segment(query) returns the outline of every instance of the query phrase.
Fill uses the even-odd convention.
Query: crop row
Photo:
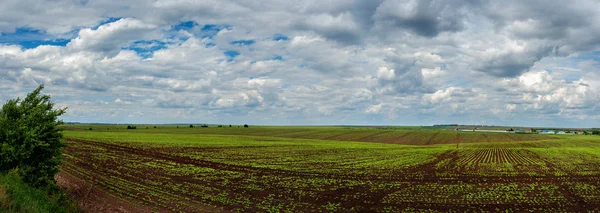
[[[163,210],[190,212],[223,210],[265,212],[333,211],[344,212],[376,212],[414,208],[419,209],[443,210],[452,207],[468,211],[493,205],[505,205],[502,209],[516,206],[521,210],[530,210],[551,205],[559,211],[579,208],[570,204],[599,206],[597,176],[556,176],[551,172],[562,171],[557,163],[562,158],[552,158],[553,150],[542,154],[540,150],[507,148],[458,148],[451,146],[408,146],[389,144],[357,143],[330,141],[295,140],[284,141],[270,137],[241,137],[172,135],[179,143],[102,142],[71,140],[65,150],[65,164],[62,170],[92,185],[106,189],[122,200],[152,206],[158,211]],[[576,159],[591,161],[593,154],[580,150],[573,150]],[[139,136],[147,140],[162,140],[163,135]],[[114,140],[119,134],[99,136],[103,140]],[[518,176],[529,172],[538,174],[524,177]],[[571,161],[571,165],[581,165],[579,161]],[[131,135],[123,140],[137,140]],[[439,134],[428,138],[447,137]]]

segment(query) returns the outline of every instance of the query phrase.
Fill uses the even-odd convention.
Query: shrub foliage
[[[61,150],[65,145],[62,141],[63,136],[61,130],[57,126],[63,123],[57,118],[66,112],[66,108],[56,109],[54,104],[50,99],[50,95],[42,95],[41,92],[45,86],[41,85],[31,93],[30,92],[24,100],[19,98],[7,101],[2,107],[0,111],[0,172],[5,172],[9,170],[14,170],[18,172],[25,182],[34,187],[43,187],[55,185],[54,176],[58,171],[61,160]]]

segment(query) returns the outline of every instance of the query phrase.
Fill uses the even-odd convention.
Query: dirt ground
[[[81,180],[70,175],[64,172],[60,172],[55,177],[58,186],[66,191],[75,202],[77,202],[80,208],[84,212],[121,213],[133,213],[156,212],[172,212],[164,209],[154,209],[142,204],[138,204],[123,201],[112,195],[104,188],[94,184],[94,182],[87,184]]]
[[[191,158],[174,154],[182,150],[171,149],[148,149],[137,147],[88,141],[70,140],[65,153],[76,157],[80,160],[70,162],[56,177],[59,186],[67,190],[85,212],[225,212],[240,207],[236,205],[215,206],[215,202],[201,200],[202,196],[194,195],[193,191],[202,187],[212,187],[228,193],[230,196],[248,198],[255,202],[265,201],[271,195],[277,195],[282,199],[291,196],[290,188],[286,188],[262,183],[263,191],[251,190],[241,187],[248,185],[248,180],[269,177],[279,179],[326,179],[340,182],[357,180],[368,181],[371,185],[345,186],[331,186],[323,189],[295,188],[291,189],[315,194],[316,199],[307,198],[293,202],[307,204],[305,208],[315,207],[315,209],[296,209],[302,211],[315,211],[317,207],[326,205],[330,202],[336,202],[348,209],[368,212],[388,210],[424,209],[442,211],[450,209],[457,211],[472,211],[477,210],[496,211],[506,209],[563,211],[571,211],[576,212],[600,209],[600,200],[586,199],[571,190],[571,183],[585,183],[597,186],[600,182],[600,177],[575,175],[566,177],[545,174],[540,176],[525,175],[503,176],[482,176],[465,173],[461,167],[454,168],[439,166],[441,162],[458,162],[458,153],[450,151],[438,156],[436,161],[405,169],[393,175],[343,175],[300,172],[232,165]],[[383,199],[399,191],[416,196],[422,195],[434,197],[437,192],[419,186],[448,186],[464,184],[473,184],[479,187],[485,187],[513,183],[523,186],[534,184],[559,186],[554,195],[561,201],[498,203],[491,202],[470,204],[434,202],[426,202],[427,198],[419,200],[403,195],[410,200],[397,203],[385,203]],[[222,171],[241,173],[241,178],[227,180],[227,185],[222,184],[222,180],[217,177],[200,181],[190,176],[175,176],[159,172],[155,170],[141,167],[134,170],[121,165],[119,159],[133,159],[143,162],[173,162],[179,165],[190,165]],[[166,186],[159,191],[151,192],[140,190],[112,188],[108,183],[118,178],[135,183],[148,182]],[[378,189],[377,185],[390,182],[399,183],[395,187]],[[81,169],[92,175],[72,175],[76,169]],[[141,193],[160,194],[155,196],[127,196]],[[105,160],[91,157],[104,151]],[[166,185],[182,186],[187,190],[176,190]],[[448,200],[463,201],[460,197],[452,197]],[[281,204],[290,204],[291,201],[281,199]],[[248,207],[249,211],[261,211],[255,207]],[[460,174],[453,176],[443,176],[439,174]],[[536,194],[546,193],[541,191],[528,192]],[[115,194],[113,190],[126,190]],[[208,150],[187,150],[191,151],[210,151]],[[550,170],[555,169],[549,163]]]

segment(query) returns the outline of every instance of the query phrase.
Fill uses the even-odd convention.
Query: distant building
[[[555,134],[566,134],[565,131],[560,131]]]
[[[576,134],[578,135],[582,135],[585,133],[582,131],[577,131]]]
[[[521,129],[519,128],[515,130],[515,132],[520,133],[530,133],[533,131],[530,129]]]
[[[552,130],[543,130],[539,131],[539,134],[554,134],[556,133]]]

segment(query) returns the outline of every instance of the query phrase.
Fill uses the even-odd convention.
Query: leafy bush
[[[248,128],[249,126],[246,124],[244,124],[244,128]]]
[[[66,112],[66,108],[58,109],[54,109],[54,104],[50,100],[50,96],[41,94],[41,90],[45,87],[41,85],[30,94],[23,101],[19,98],[7,101],[2,107],[0,111],[0,172],[5,172],[11,170],[15,170],[22,177],[24,182],[35,187],[55,186],[54,176],[58,171],[61,160],[61,150],[65,145],[61,140],[63,136],[61,130],[56,127],[64,122],[57,118]]]

